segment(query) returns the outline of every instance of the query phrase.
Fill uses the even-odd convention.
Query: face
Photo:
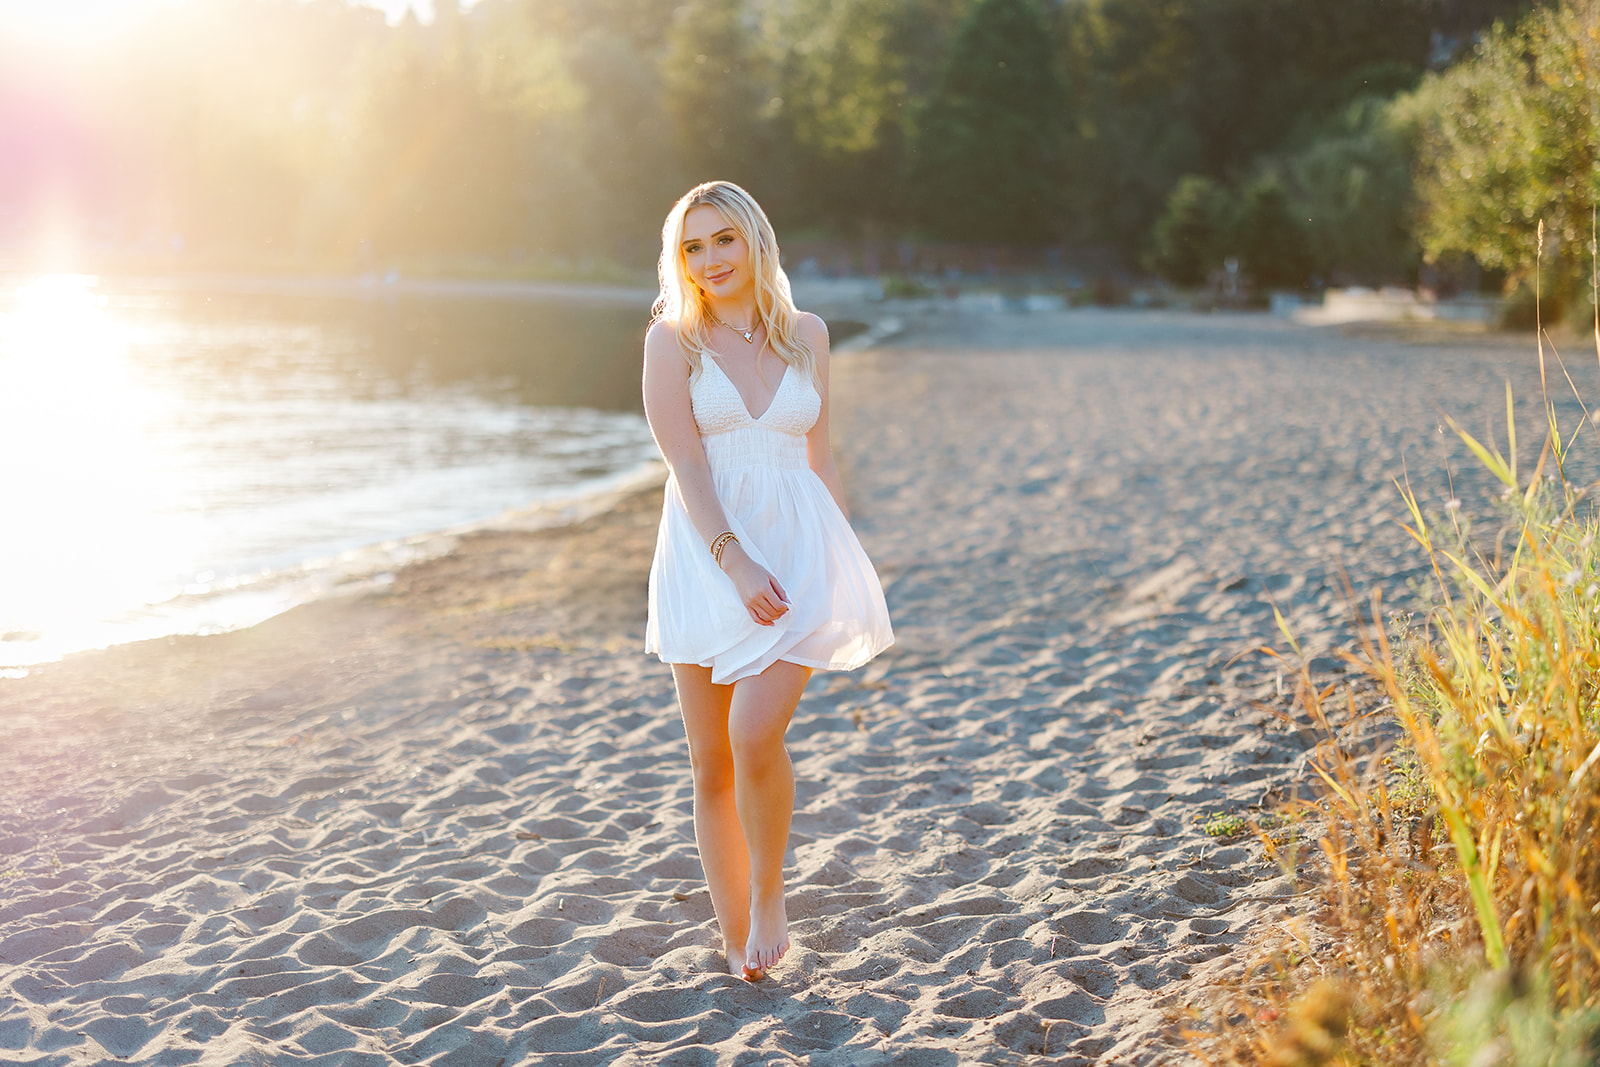
[[[681,248],[688,276],[693,283],[711,296],[726,299],[737,298],[753,288],[748,244],[728,220],[714,206],[702,204],[691,208],[685,215]]]

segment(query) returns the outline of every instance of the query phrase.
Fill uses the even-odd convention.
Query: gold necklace
[[[759,321],[746,329],[734,326],[725,322],[712,311],[711,316],[718,324],[739,334],[749,343],[754,343],[754,332],[760,325]]]

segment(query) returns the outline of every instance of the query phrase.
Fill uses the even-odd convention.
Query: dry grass
[[[1600,511],[1586,488],[1566,479],[1571,445],[1590,418],[1564,438],[1546,392],[1546,442],[1536,470],[1520,471],[1508,388],[1506,449],[1455,431],[1503,486],[1506,522],[1494,544],[1479,543],[1450,510],[1443,522],[1429,521],[1407,484],[1399,487],[1410,513],[1409,530],[1434,567],[1437,604],[1415,630],[1396,635],[1375,598],[1351,661],[1361,667],[1366,685],[1342,692],[1317,688],[1299,665],[1296,706],[1324,738],[1311,760],[1318,787],[1313,798],[1290,806],[1306,856],[1290,855],[1284,835],[1260,834],[1269,852],[1310,881],[1319,905],[1256,955],[1214,1017],[1189,1034],[1192,1051],[1213,1064],[1507,1064],[1564,1067],[1600,1062],[1600,570]],[[1288,663],[1304,662],[1285,627]],[[1540,331],[1539,356],[1543,375],[1548,338]]]

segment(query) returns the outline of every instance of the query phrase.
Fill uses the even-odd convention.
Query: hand
[[[722,568],[729,576],[741,601],[754,621],[760,625],[770,626],[790,610],[787,595],[774,576],[748,556],[739,544],[733,542],[723,551]]]

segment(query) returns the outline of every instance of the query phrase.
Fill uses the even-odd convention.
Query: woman
[[[688,191],[666,217],[659,268],[660,292],[644,351],[644,402],[652,432],[670,469],[650,584],[646,648],[672,666],[693,769],[695,832],[730,972],[755,981],[789,948],[782,869],[794,802],[794,780],[783,736],[813,669],[859,668],[893,641],[881,587],[844,514],[844,497],[828,436],[828,334],[822,319],[795,309],[770,222],[749,193],[728,182],[710,182]]]

